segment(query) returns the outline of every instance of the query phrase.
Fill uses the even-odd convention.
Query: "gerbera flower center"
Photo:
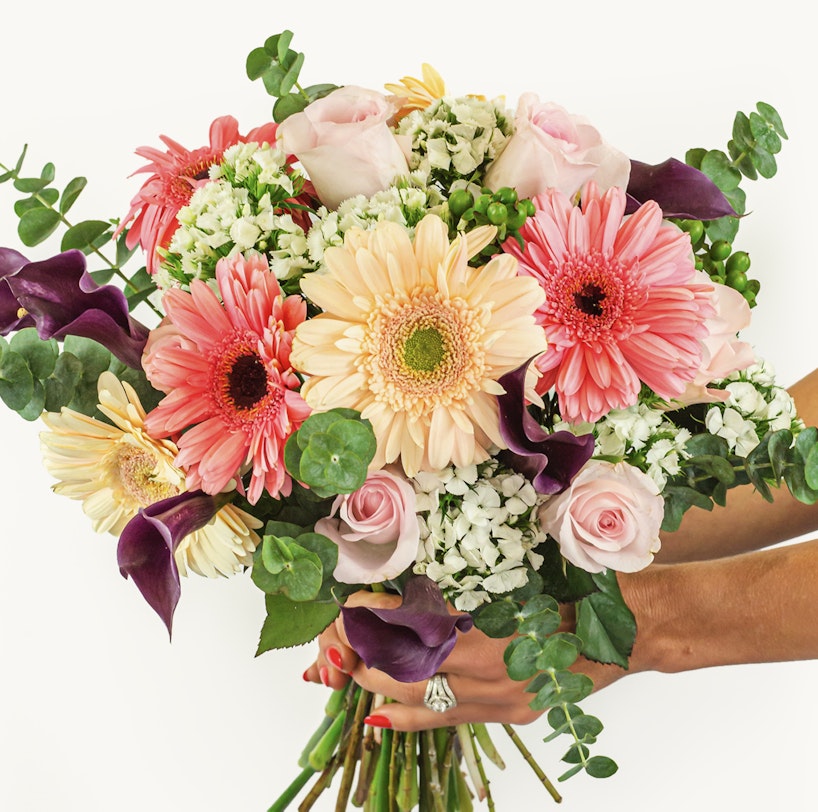
[[[214,153],[198,157],[198,159],[177,167],[176,171],[168,175],[165,180],[165,195],[167,199],[180,208],[188,204],[192,194],[197,185],[196,181],[208,180],[210,166],[219,160],[220,155]]]
[[[407,412],[414,417],[432,410],[439,405],[449,405],[468,398],[478,387],[484,375],[484,358],[480,339],[483,329],[478,313],[471,310],[461,302],[441,299],[431,292],[408,298],[393,298],[370,315],[368,335],[364,345],[369,353],[362,367],[371,376],[370,387],[379,399],[388,403],[393,410]]]
[[[240,429],[252,431],[259,421],[278,414],[284,395],[283,387],[277,383],[276,377],[264,362],[258,351],[258,337],[249,332],[228,337],[211,351],[211,392],[214,398],[215,407],[231,430]]]
[[[544,281],[547,298],[544,308],[560,324],[567,328],[574,340],[585,341],[597,340],[612,332],[619,341],[632,333],[635,315],[647,296],[639,283],[640,275],[637,268],[626,265],[617,258],[598,251],[569,254],[559,266],[552,266]]]
[[[161,480],[156,477],[156,472],[158,460],[154,454],[144,448],[137,447],[127,443],[119,443],[114,452],[111,461],[119,482],[126,494],[138,505],[144,507],[179,493],[179,488],[170,482]]]
[[[404,345],[404,363],[410,368],[419,372],[431,372],[443,361],[446,355],[446,350],[441,333],[433,326],[428,327],[420,327],[411,334]]]
[[[229,395],[235,405],[240,409],[250,409],[267,394],[267,376],[263,364],[257,355],[245,355],[237,358],[232,368],[227,374],[227,384]]]

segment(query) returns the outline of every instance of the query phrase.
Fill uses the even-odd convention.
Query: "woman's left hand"
[[[303,675],[306,680],[341,689],[350,678],[364,689],[392,700],[371,709],[367,722],[373,725],[407,731],[414,731],[464,723],[496,722],[516,725],[529,724],[543,713],[528,706],[534,696],[525,690],[529,681],[515,681],[508,676],[503,655],[510,638],[490,638],[476,628],[458,635],[456,645],[438,671],[445,675],[458,704],[445,712],[432,711],[423,704],[428,680],[411,683],[399,682],[381,671],[368,668],[350,646],[340,617],[319,636],[319,655]],[[591,677],[597,690],[614,681],[626,672],[616,666],[599,664],[580,658],[573,668]],[[349,605],[394,606],[400,603],[400,597],[383,593],[359,592],[347,599]],[[568,612],[563,621],[563,631],[573,630],[573,618]]]

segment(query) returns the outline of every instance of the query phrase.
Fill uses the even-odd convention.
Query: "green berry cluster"
[[[732,243],[725,239],[717,239],[708,243],[704,222],[692,219],[676,221],[680,228],[689,235],[696,258],[696,269],[707,273],[714,282],[733,288],[743,296],[751,307],[755,307],[757,295],[760,289],[760,282],[747,276],[751,263],[749,254],[745,251],[733,251]]]
[[[451,192],[447,203],[452,237],[457,231],[467,230],[484,225],[492,225],[497,227],[497,235],[494,241],[483,250],[478,261],[483,261],[499,252],[501,244],[510,237],[516,239],[522,247],[523,243],[519,233],[527,218],[534,215],[535,209],[533,202],[529,199],[520,199],[512,187],[503,187],[493,192],[485,186],[476,198],[472,192],[467,189],[457,189]]]

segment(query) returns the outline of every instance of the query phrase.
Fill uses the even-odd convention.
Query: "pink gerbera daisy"
[[[298,391],[300,381],[289,365],[293,331],[306,317],[306,305],[299,295],[283,297],[278,282],[261,255],[235,256],[218,262],[215,276],[221,298],[202,280],[193,280],[189,292],[170,288],[162,298],[168,317],[150,336],[142,364],[152,385],[168,394],[146,418],[146,429],[155,437],[179,436],[177,465],[186,471],[188,487],[212,494],[228,488],[234,478],[241,489],[241,476],[249,471],[248,499],[254,504],[265,489],[273,496],[290,493],[291,480],[283,464],[283,444],[311,412]]]
[[[713,314],[709,295],[713,288],[698,282],[689,236],[663,218],[659,205],[650,200],[625,219],[626,191],[613,187],[602,196],[592,183],[584,190],[581,206],[576,206],[563,194],[553,189],[535,198],[537,212],[521,230],[525,248],[510,240],[503,247],[520,261],[520,272],[538,278],[547,296],[536,315],[546,334],[548,349],[536,362],[543,374],[537,386],[540,393],[556,388],[562,417],[570,422],[595,421],[613,408],[625,408],[637,402],[642,382],[666,400],[680,394],[699,371],[702,354],[701,339],[708,335],[705,319]]]
[[[151,162],[132,174],[151,173],[132,201],[130,209],[117,230],[117,235],[131,223],[126,242],[131,250],[138,244],[147,252],[147,271],[153,275],[161,258],[156,252],[157,248],[166,248],[177,227],[176,213],[188,203],[194,190],[209,179],[208,173],[210,166],[219,162],[225,150],[236,143],[253,142],[275,144],[277,124],[269,123],[253,130],[245,136],[240,135],[237,120],[231,116],[222,116],[210,125],[209,145],[191,151],[164,134],[159,138],[168,148],[166,152],[146,145],[134,151]]]

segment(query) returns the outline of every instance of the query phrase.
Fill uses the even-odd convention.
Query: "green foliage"
[[[262,627],[256,655],[272,650],[302,645],[312,640],[326,628],[340,613],[340,606],[333,601],[325,602],[296,602],[281,594],[268,594],[265,598],[267,615]]]
[[[35,328],[31,327],[19,331],[8,341],[0,337],[0,397],[7,406],[26,420],[33,421],[39,418],[43,411],[57,412],[64,406],[86,415],[108,421],[97,409],[97,384],[99,376],[103,371],[110,370],[120,379],[133,386],[146,410],[153,409],[162,395],[151,387],[142,371],[126,367],[101,345],[89,339],[70,336],[65,339],[62,350],[56,340],[43,340],[38,337]]]
[[[614,663],[626,669],[637,631],[635,619],[620,593],[614,570],[609,570],[592,575],[599,590],[578,602],[577,613],[576,632],[583,642],[582,649],[584,656],[602,663]]]
[[[333,84],[318,84],[302,88],[298,83],[299,74],[304,63],[304,54],[290,49],[293,33],[288,29],[267,39],[263,46],[253,49],[248,55],[246,61],[246,74],[251,81],[261,79],[268,94],[277,99],[273,107],[273,119],[277,122],[283,121],[289,116],[302,110],[311,102],[326,95],[338,86]]]
[[[473,613],[476,627],[491,637],[512,637],[503,654],[509,678],[527,682],[526,691],[534,695],[530,705],[535,710],[549,710],[547,718],[553,730],[544,740],[549,741],[561,735],[569,735],[573,741],[563,758],[572,767],[559,777],[562,781],[583,770],[593,777],[607,777],[617,771],[616,763],[604,756],[590,756],[589,745],[594,744],[603,727],[597,718],[585,714],[576,704],[588,697],[593,689],[593,681],[586,675],[569,670],[580,654],[604,662],[616,662],[625,668],[635,635],[635,622],[622,597],[613,571],[592,575],[593,591],[579,602],[576,633],[561,631],[562,620],[557,599],[547,594],[536,595],[523,603],[506,598],[493,601]]]
[[[682,461],[681,472],[668,483],[663,491],[665,513],[662,529],[668,532],[678,529],[684,513],[693,506],[712,511],[713,505],[725,505],[728,489],[750,483],[766,501],[773,501],[773,490],[785,486],[795,498],[806,504],[818,502],[818,428],[808,427],[795,434],[786,428],[767,433],[756,447],[744,458],[730,453],[725,439],[708,433],[694,434],[685,446],[691,457]]]
[[[119,235],[115,244],[116,254],[112,260],[101,250],[112,241],[116,226],[116,220],[87,219],[73,224],[66,216],[77,201],[87,184],[86,177],[76,177],[69,181],[62,190],[55,186],[56,171],[53,163],[46,163],[37,177],[21,175],[27,150],[25,146],[14,167],[10,169],[0,162],[0,183],[11,181],[15,189],[24,196],[14,203],[14,211],[19,220],[18,234],[24,246],[33,247],[41,244],[61,228],[65,229],[61,239],[60,251],[79,250],[87,256],[93,255],[103,262],[105,268],[90,272],[96,284],[105,285],[116,275],[122,283],[130,310],[147,301],[150,294],[156,291],[156,286],[144,266],[129,277],[121,270],[137,250],[126,248],[126,232]]]
[[[751,307],[755,306],[761,283],[746,276],[751,260],[745,251],[733,252],[733,243],[739,230],[740,218],[746,213],[746,192],[740,187],[743,179],[773,178],[777,170],[776,154],[782,149],[782,140],[787,138],[780,116],[771,105],[758,101],[755,111],[748,114],[738,111],[733,122],[732,136],[725,150],[696,148],[688,150],[685,157],[686,163],[700,170],[712,180],[729,201],[737,216],[727,216],[701,224],[696,221],[679,221],[679,225],[690,233],[698,268],[705,271],[716,281],[734,288],[743,295]]]
[[[348,409],[334,409],[327,412],[312,414],[302,425],[299,430],[289,437],[285,446],[284,460],[288,471],[298,481],[307,485],[320,497],[352,492],[358,489],[365,480],[369,464],[374,456],[377,444],[369,421],[361,420],[359,413]]]

